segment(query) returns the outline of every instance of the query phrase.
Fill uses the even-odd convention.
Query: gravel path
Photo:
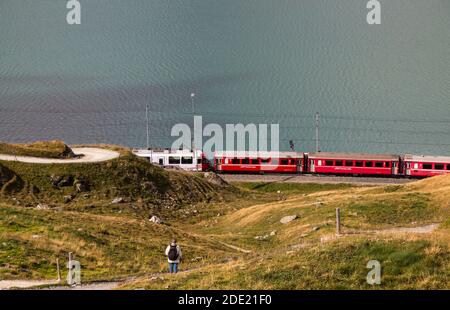
[[[86,163],[93,163],[107,161],[117,158],[121,155],[117,152],[105,149],[97,148],[92,148],[87,147],[83,148],[72,148],[73,152],[77,155],[82,155],[81,157],[72,159],[53,159],[49,158],[29,157],[25,156],[3,155],[0,154],[0,160],[9,161],[15,161],[27,163],[46,164],[63,164]]]
[[[220,175],[226,182],[260,182],[273,183],[277,182],[294,183],[323,183],[321,184],[329,183],[333,184],[342,183],[346,183],[366,185],[374,185],[397,184],[403,184],[415,181],[411,179],[389,178],[365,177],[341,176],[328,176],[306,175],[291,175],[269,174],[260,175],[258,174],[222,174]]]
[[[1,280],[0,283],[0,290],[4,290],[14,288],[28,288],[41,286],[46,285],[54,285],[58,284],[58,280],[5,280]]]

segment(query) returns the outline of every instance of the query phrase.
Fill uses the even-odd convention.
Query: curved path
[[[82,155],[78,158],[68,159],[58,159],[44,158],[23,156],[5,155],[0,154],[0,160],[7,161],[15,161],[27,163],[46,164],[64,164],[87,163],[93,163],[107,161],[117,158],[121,155],[117,152],[105,149],[97,148],[84,147],[82,148],[72,148],[73,152],[77,155]]]

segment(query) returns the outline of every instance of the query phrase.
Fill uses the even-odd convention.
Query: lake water
[[[314,151],[314,113],[321,112],[321,147],[323,151],[383,152],[450,154],[450,0],[398,0],[382,1],[382,25],[370,26],[366,23],[366,0],[82,0],[81,25],[69,26],[66,22],[66,0],[0,0],[0,140],[21,142],[44,139],[62,139],[69,143],[114,143],[132,146],[146,146],[145,104],[150,105],[150,133],[152,146],[171,146],[170,128],[178,122],[192,123],[190,93],[195,91],[195,112],[204,117],[204,122],[227,123],[280,123],[281,149],[289,149],[288,140],[294,140],[297,151]]]

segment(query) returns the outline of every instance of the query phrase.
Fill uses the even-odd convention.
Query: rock
[[[162,222],[160,218],[156,216],[152,216],[149,221],[154,223],[159,224]]]
[[[50,177],[52,185],[55,187],[58,187],[59,182],[62,180],[62,176],[52,175]]]
[[[58,184],[59,187],[64,187],[73,186],[74,182],[74,177],[70,175],[63,177]]]
[[[51,208],[49,206],[45,204],[41,204],[39,203],[36,207],[36,209],[41,210],[47,210]]]
[[[89,188],[86,183],[85,183],[81,181],[76,181],[74,184],[76,191],[80,193],[83,192],[85,192],[89,190]]]
[[[276,235],[276,231],[272,231],[270,234],[270,236],[275,236]]]
[[[73,200],[73,196],[72,195],[68,195],[63,197],[64,203],[69,203]]]
[[[165,280],[164,277],[160,277],[154,276],[150,278],[149,277],[149,281],[153,282],[156,281],[163,281]]]
[[[265,235],[263,236],[256,236],[255,239],[258,240],[265,240],[269,238],[269,235]]]
[[[211,172],[207,172],[205,173],[204,174],[204,178],[209,182],[222,187],[226,187],[230,185],[218,175],[215,173]]]
[[[111,203],[114,204],[120,204],[125,202],[124,198],[120,197],[114,199],[113,200]]]
[[[292,216],[287,216],[283,217],[280,221],[280,223],[285,224],[286,224],[298,218],[298,216],[296,215],[290,215]]]
[[[314,227],[313,226],[312,231],[317,231],[321,228],[319,227]]]
[[[191,258],[191,262],[199,262],[203,260],[203,257],[196,257],[192,259]]]

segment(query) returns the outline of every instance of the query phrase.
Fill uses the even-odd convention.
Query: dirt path
[[[387,229],[375,231],[377,233],[408,233],[423,234],[430,233],[437,229],[439,225],[440,224],[430,224],[430,225],[415,227],[402,227]]]
[[[82,155],[81,157],[72,159],[53,159],[49,158],[29,157],[25,156],[3,155],[0,154],[0,160],[9,161],[15,161],[27,163],[46,164],[64,164],[87,163],[93,163],[107,161],[117,158],[121,155],[117,152],[105,149],[84,147],[82,148],[72,148],[73,152],[77,155]]]
[[[28,288],[41,286],[48,285],[54,285],[58,284],[58,280],[0,280],[0,290],[4,290],[14,288]]]

